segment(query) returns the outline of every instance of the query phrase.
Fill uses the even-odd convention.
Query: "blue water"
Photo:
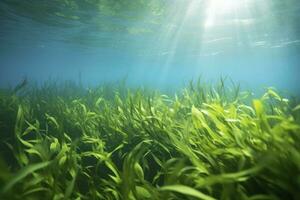
[[[114,82],[126,77],[127,84],[137,86],[149,86],[160,89],[178,88],[191,79],[196,79],[200,76],[207,81],[213,81],[222,76],[227,76],[236,82],[240,82],[242,86],[256,91],[271,86],[293,94],[300,94],[300,2],[296,0],[229,0],[225,1],[219,0],[160,0],[88,1],[71,0],[65,1],[31,1],[2,0],[0,4],[0,86],[16,85],[25,77],[33,81],[42,82],[51,79],[80,81],[86,85],[96,85],[103,82]]]

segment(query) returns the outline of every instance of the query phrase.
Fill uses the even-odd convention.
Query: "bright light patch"
[[[229,13],[234,11],[238,9],[243,5],[244,1],[242,0],[209,0],[211,1],[211,5],[213,8],[215,10],[220,13]]]
[[[207,11],[206,15],[207,17],[205,23],[205,27],[207,28],[215,25],[218,18],[222,18],[222,16],[227,15],[236,15],[237,12],[241,9],[242,9],[245,4],[245,2],[248,0],[209,0],[208,3]]]

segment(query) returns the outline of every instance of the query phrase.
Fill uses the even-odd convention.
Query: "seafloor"
[[[166,95],[150,89],[129,89],[122,85],[105,85],[89,89],[73,84],[46,83],[42,86],[28,86],[20,85],[13,89],[0,90],[0,199],[77,199],[134,200],[171,200],[196,199],[211,200],[215,199],[234,200],[300,199],[300,106],[296,98],[283,97],[274,90],[269,88],[260,98],[253,97],[249,92],[240,91],[238,86],[228,87],[222,83],[210,86],[200,83],[192,83],[175,94]]]

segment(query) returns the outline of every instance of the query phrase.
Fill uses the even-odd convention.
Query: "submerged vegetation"
[[[248,93],[240,92],[238,87],[227,88],[222,81],[214,86],[205,86],[200,82],[191,84],[176,95],[168,96],[156,91],[141,89],[128,89],[124,86],[105,85],[98,88],[84,89],[73,84],[59,85],[51,83],[38,88],[26,86],[17,90],[0,91],[0,199],[86,199],[125,200],[198,199],[209,200],[218,199],[227,200],[300,199],[300,105],[291,99],[282,98],[275,90],[269,88],[261,98],[254,98]]]

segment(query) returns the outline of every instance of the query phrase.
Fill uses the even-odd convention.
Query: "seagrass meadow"
[[[219,199],[224,200],[259,200],[300,199],[300,106],[296,98],[282,97],[275,89],[269,88],[259,97],[255,97],[249,92],[240,91],[238,86],[226,84],[221,80],[218,84],[210,85],[199,82],[192,82],[177,93],[167,95],[155,90],[139,88],[130,88],[122,84],[108,84],[87,89],[72,83],[60,84],[50,82],[40,86],[30,86],[1,90],[0,103],[0,199],[67,199],[134,200],[194,200],[198,199],[209,200]]]
[[[300,200],[300,14],[300,0],[0,0],[0,200]]]

